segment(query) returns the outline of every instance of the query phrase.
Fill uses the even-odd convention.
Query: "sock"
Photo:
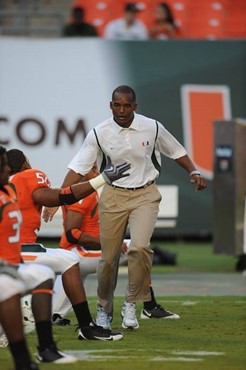
[[[17,368],[26,366],[30,365],[31,361],[31,360],[26,344],[25,340],[23,338],[23,340],[16,342],[9,343],[9,347],[15,363],[15,367]]]
[[[40,322],[36,322],[36,329],[38,337],[39,345],[39,350],[44,350],[45,348],[49,348],[54,342],[52,332],[52,326],[51,321],[38,321]]]
[[[83,302],[75,305],[73,305],[73,309],[77,318],[78,322],[80,327],[87,326],[93,321],[89,309],[87,300]]]
[[[144,302],[144,308],[148,310],[150,310],[154,309],[157,305],[157,303],[155,299],[154,292],[152,288],[152,286],[150,286],[151,300],[147,302]]]

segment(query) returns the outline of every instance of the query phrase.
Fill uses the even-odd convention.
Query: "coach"
[[[99,303],[104,314],[112,316],[113,309],[112,300],[117,280],[118,264],[121,248],[127,225],[129,225],[131,240],[128,256],[129,281],[126,302],[122,311],[123,321],[122,326],[126,328],[138,328],[138,324],[135,312],[135,301],[150,301],[150,295],[149,291],[153,253],[149,246],[151,237],[156,223],[161,197],[155,182],[159,175],[161,163],[161,153],[174,160],[188,172],[192,183],[196,183],[196,190],[202,190],[206,187],[204,179],[196,169],[183,146],[165,129],[163,125],[154,120],[135,113],[137,107],[135,91],[130,86],[119,86],[114,90],[110,104],[113,116],[100,124],[89,132],[80,150],[70,163],[68,167],[70,170],[65,178],[63,186],[67,186],[78,181],[91,170],[96,159],[101,173],[105,165],[107,156],[111,156],[112,162],[117,163],[123,160],[131,163],[130,176],[124,177],[116,181],[111,185],[106,184],[102,192],[99,205],[102,254],[98,270],[98,291]]]

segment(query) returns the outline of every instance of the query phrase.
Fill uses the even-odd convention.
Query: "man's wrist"
[[[190,177],[195,175],[200,176],[201,176],[201,175],[200,171],[195,170],[190,172]]]
[[[90,180],[89,181],[90,185],[96,190],[105,184],[106,181],[105,180],[102,174],[101,174],[96,177]]]

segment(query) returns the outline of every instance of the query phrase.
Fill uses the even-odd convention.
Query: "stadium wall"
[[[208,189],[200,194],[195,192],[183,170],[169,159],[163,158],[163,167],[158,183],[163,196],[155,236],[210,236],[213,232],[212,206],[213,164],[213,121],[246,116],[246,80],[245,76],[246,54],[246,44],[245,40],[221,41],[171,41],[117,42],[98,39],[40,40],[13,38],[0,38],[0,143],[9,149],[16,147],[24,151],[30,159],[34,168],[39,168],[45,171],[54,186],[59,186],[66,173],[67,164],[80,147],[87,132],[93,127],[111,115],[109,105],[112,89],[121,84],[129,84],[136,90],[139,106],[138,113],[157,119],[184,145],[208,181]],[[40,236],[58,236],[61,231],[61,215],[51,224],[42,226]]]

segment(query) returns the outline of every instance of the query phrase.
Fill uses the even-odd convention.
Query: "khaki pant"
[[[102,254],[98,268],[98,292],[99,302],[108,314],[112,313],[113,309],[113,295],[117,283],[118,267],[121,245],[124,239],[127,225],[129,225],[131,242],[128,253],[128,285],[126,295],[127,302],[145,301],[149,301],[151,297],[149,287],[151,283],[151,270],[153,258],[153,252],[149,247],[151,238],[157,218],[161,196],[155,183],[144,188],[135,190],[120,189],[105,185],[101,195],[99,204],[100,220],[100,234],[102,250]]]

